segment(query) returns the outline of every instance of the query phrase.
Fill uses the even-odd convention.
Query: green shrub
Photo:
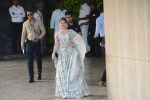
[[[80,0],[65,0],[64,3],[65,9],[66,9],[70,11],[74,14],[75,18],[77,18],[79,14],[80,8]],[[98,8],[103,5],[103,0],[97,0],[96,4],[97,2],[97,6]],[[87,3],[90,5],[93,1],[94,0],[87,0]]]
[[[64,6],[66,10],[68,10],[72,12],[76,20],[78,18],[80,9],[80,0],[64,0]],[[50,30],[48,27],[48,44],[53,44],[53,35],[54,35]],[[103,4],[103,0],[97,0],[97,7],[100,8],[100,6],[104,5]],[[87,0],[87,2],[89,5],[95,0]],[[47,25],[49,23],[49,19],[48,18],[48,22]],[[57,2],[56,4],[55,2],[55,8],[56,6]]]

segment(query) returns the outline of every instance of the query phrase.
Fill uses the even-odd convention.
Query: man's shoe
[[[89,52],[88,53],[87,52],[85,56],[88,57],[92,57],[92,54],[93,53]]]
[[[37,79],[40,80],[42,79],[40,74],[39,76],[38,74]]]
[[[30,78],[29,83],[34,83],[34,81],[35,80],[31,79]]]
[[[105,82],[101,81],[97,84],[100,86],[102,86],[106,83]]]

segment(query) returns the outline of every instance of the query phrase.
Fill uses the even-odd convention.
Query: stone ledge
[[[0,56],[0,60],[8,60],[20,58],[25,58],[27,56],[23,54],[19,54],[17,55],[12,55]]]

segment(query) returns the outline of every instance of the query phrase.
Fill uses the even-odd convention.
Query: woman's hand
[[[52,53],[52,60],[54,60],[56,58],[55,53]]]
[[[69,47],[74,47],[75,46],[73,42],[72,41],[68,41],[67,44]]]

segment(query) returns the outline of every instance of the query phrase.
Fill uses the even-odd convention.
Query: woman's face
[[[66,29],[68,25],[67,24],[64,20],[61,20],[60,23],[60,28],[62,29]]]

